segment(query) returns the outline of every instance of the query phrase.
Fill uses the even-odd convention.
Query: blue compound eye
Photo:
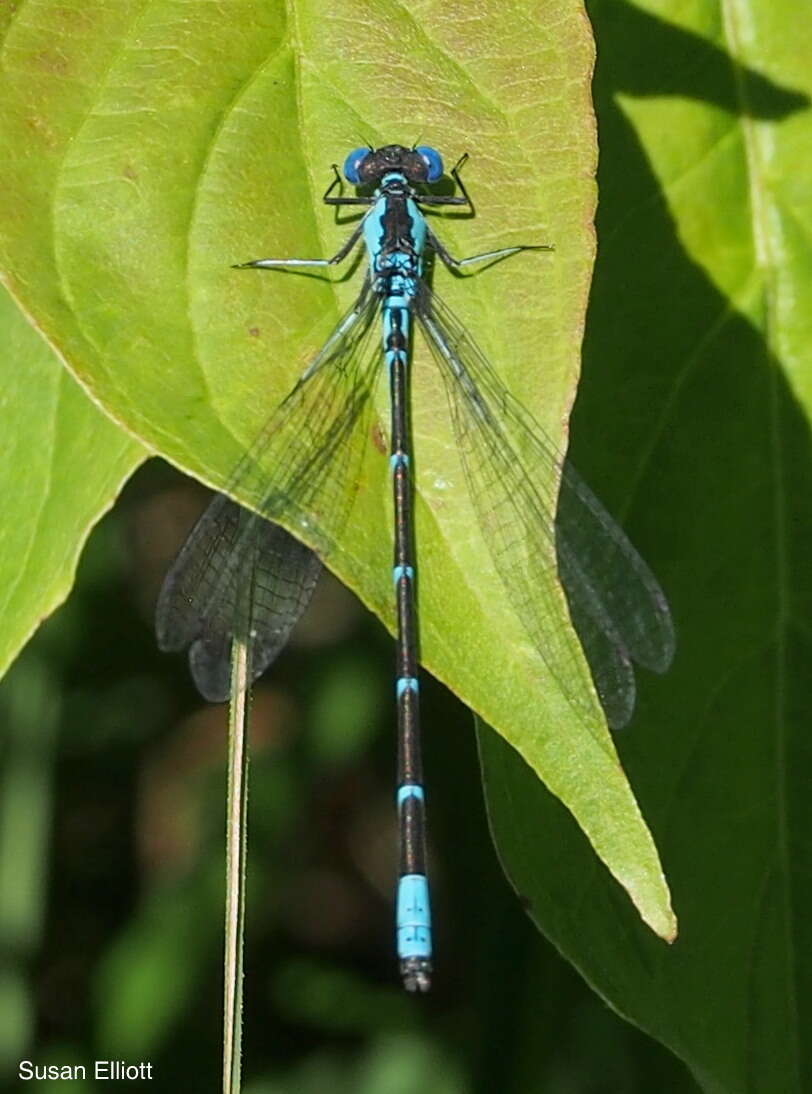
[[[420,156],[426,165],[427,171],[427,182],[436,182],[442,177],[444,169],[442,159],[439,153],[434,149],[428,146],[419,146],[414,149]]]
[[[346,158],[343,167],[343,173],[346,180],[353,185],[359,185],[361,181],[359,170],[363,161],[370,153],[369,147],[362,147],[353,150]]]

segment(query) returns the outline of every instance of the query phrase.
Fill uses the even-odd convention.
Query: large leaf
[[[3,457],[0,461],[0,618],[0,672],[4,671],[40,621],[65,599],[72,585],[78,557],[90,529],[112,503],[124,481],[143,458],[143,449],[100,413],[15,306],[7,292],[0,287],[0,435],[3,439]]]
[[[472,21],[469,10],[439,3],[345,2],[327,19],[320,3],[274,4],[251,0],[195,7],[169,0],[112,4],[88,0],[77,10],[49,0],[22,0],[7,28],[4,45],[3,120],[10,151],[3,171],[5,258],[10,284],[93,396],[147,444],[214,486],[225,482],[234,463],[356,291],[354,284],[229,270],[229,263],[263,254],[320,256],[333,252],[347,233],[318,202],[331,161],[362,140],[430,141],[452,156],[466,149],[479,216],[473,221],[446,218],[439,226],[450,247],[463,254],[518,240],[555,242],[554,259],[527,254],[477,277],[441,287],[555,439],[561,439],[574,388],[593,248],[594,126],[588,93],[593,49],[582,9],[576,1],[495,5]],[[414,386],[424,663],[503,734],[570,809],[650,925],[667,937],[675,930],[662,871],[593,696],[591,716],[577,715],[526,638],[503,593],[466,497],[436,371],[419,352]],[[388,624],[393,620],[389,567],[387,462],[375,429],[353,518],[331,565]],[[549,632],[569,626],[562,597],[554,592],[558,605]]]
[[[614,1007],[684,1057],[706,1090],[754,1094],[809,1090],[812,1085],[810,889],[810,644],[812,500],[809,417],[812,400],[812,193],[807,182],[812,172],[812,51],[807,38],[790,29],[798,9],[787,3],[651,3],[642,8],[598,0],[591,7],[598,42],[597,103],[601,138],[599,256],[588,317],[584,371],[573,433],[576,459],[627,519],[633,536],[661,573],[675,612],[680,647],[671,676],[644,693],[639,728],[623,738],[621,756],[650,818],[673,885],[682,934],[672,949],[653,944],[619,900],[569,819],[492,734],[482,736],[491,816],[504,863],[544,930]]]

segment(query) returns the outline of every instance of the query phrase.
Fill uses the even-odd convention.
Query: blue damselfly
[[[397,944],[402,978],[408,990],[427,990],[431,973],[431,929],[426,866],[424,790],[420,750],[418,621],[415,594],[416,558],[413,522],[413,464],[410,435],[409,366],[413,322],[421,328],[444,380],[451,420],[471,500],[497,572],[526,631],[576,710],[586,701],[572,683],[581,662],[575,639],[546,625],[553,594],[549,573],[553,559],[608,722],[615,728],[630,720],[636,698],[632,661],[662,673],[669,665],[675,644],[668,604],[653,575],[624,534],[528,412],[508,390],[462,325],[425,282],[424,259],[429,250],[453,271],[544,246],[509,246],[460,260],[451,256],[430,228],[422,210],[447,205],[475,211],[460,175],[465,155],[450,172],[459,194],[435,194],[428,188],[444,176],[441,157],[433,148],[392,145],[354,149],[344,163],[344,178],[362,191],[351,197],[335,193],[342,180],[337,168],[323,199],[328,205],[369,207],[344,246],[330,259],[265,258],[243,263],[240,268],[332,267],[364,242],[369,264],[359,295],[236,468],[226,493],[216,496],[191,533],[166,579],[157,610],[158,641],[165,650],[188,647],[192,672],[202,695],[217,701],[228,696],[230,649],[235,636],[250,639],[252,679],[264,671],[280,650],[309,599],[321,567],[347,522],[375,415],[373,402],[382,362],[374,334],[380,317],[390,396],[389,448],[394,510],[394,581],[396,611],[398,762],[397,785],[400,855],[397,907]],[[274,520],[302,533],[318,553],[303,546]],[[230,492],[255,500],[255,513],[229,499]]]

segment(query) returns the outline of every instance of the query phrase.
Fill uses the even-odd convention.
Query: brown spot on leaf
[[[35,55],[35,59],[39,68],[44,71],[62,77],[68,76],[70,70],[70,65],[67,56],[54,50],[42,51]]]
[[[371,438],[375,447],[381,454],[385,454],[387,450],[387,444],[385,435],[380,422],[375,422],[371,429]]]

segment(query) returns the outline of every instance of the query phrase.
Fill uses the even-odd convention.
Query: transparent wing
[[[189,647],[190,665],[197,685],[204,697],[217,701],[228,696],[232,638],[239,634],[251,635],[252,676],[258,677],[278,654],[308,602],[321,569],[317,555],[272,521],[284,520],[316,541],[321,557],[329,554],[351,510],[370,433],[374,391],[380,370],[378,349],[372,345],[377,301],[367,278],[355,306],[347,312],[285,400],[277,408],[230,478],[227,489],[248,497],[256,513],[242,507],[223,494],[216,496],[192,531],[166,577],[156,608],[156,630],[160,648],[174,650]]]
[[[550,670],[572,702],[580,707],[584,694],[578,652],[569,630],[546,625],[558,608],[550,571],[556,567],[594,682],[611,726],[616,728],[628,722],[636,700],[632,660],[661,672],[671,663],[675,637],[667,602],[659,585],[631,543],[525,408],[512,396],[460,322],[437,296],[424,288],[416,313],[444,378],[454,430],[473,504],[497,569],[517,614]],[[560,494],[556,496],[555,483],[560,473]]]
[[[161,649],[178,650],[188,647],[190,667],[198,690],[208,701],[221,702],[229,697],[231,646],[234,635],[241,632],[251,635],[252,680],[261,675],[277,657],[309,602],[321,571],[321,563],[315,554],[280,527],[248,511],[223,494],[218,494],[200,517],[166,576],[156,609],[156,628]]]
[[[375,388],[380,372],[380,351],[373,338],[378,301],[367,276],[356,303],[341,320],[284,401],[278,406],[231,476],[224,492],[242,494],[263,517],[293,526],[312,538],[321,557],[328,555],[344,527],[358,487],[364,454],[368,446]]]
[[[631,660],[622,640],[603,611],[597,598],[581,576],[575,577],[562,566],[560,552],[558,558],[559,578],[564,589],[572,622],[588,662],[594,683],[610,726],[619,728],[627,724],[633,713],[636,695],[636,688]]]

